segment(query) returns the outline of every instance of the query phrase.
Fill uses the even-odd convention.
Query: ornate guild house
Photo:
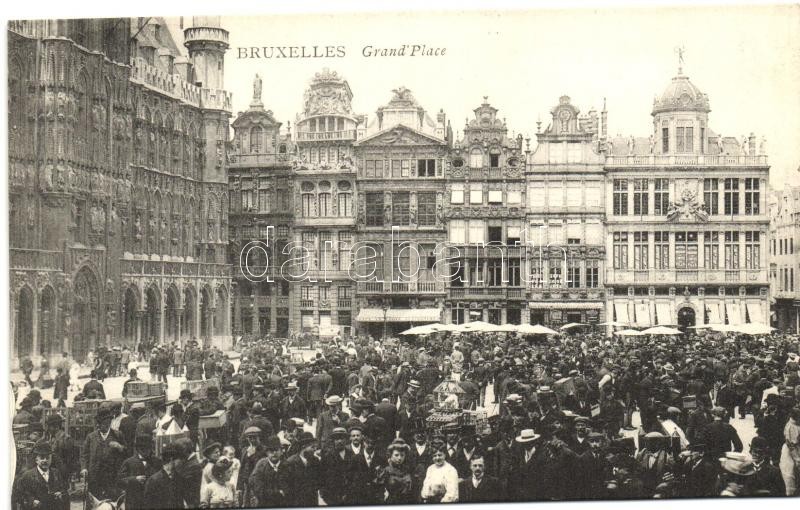
[[[230,269],[226,262],[228,200],[225,153],[231,97],[223,88],[223,61],[229,33],[213,18],[196,18],[183,32],[183,48],[179,47],[162,18],[83,19],[10,22],[9,27],[9,130],[12,358],[53,358],[66,350],[81,362],[89,352],[102,345],[150,346],[156,343],[197,339],[224,347],[229,341]]]

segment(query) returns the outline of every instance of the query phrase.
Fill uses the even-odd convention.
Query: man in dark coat
[[[59,415],[54,413],[48,416],[46,420],[46,428],[44,439],[50,444],[53,454],[52,469],[59,471],[62,479],[69,481],[73,473],[77,473],[80,469],[79,458],[79,449],[74,440],[67,435],[63,428],[63,418]]]
[[[585,499],[603,499],[605,492],[605,483],[611,473],[611,467],[605,457],[603,449],[604,437],[600,432],[589,432],[585,442],[587,447],[575,460],[573,472],[576,477],[569,482],[574,484],[575,490],[567,493],[567,497]]]
[[[184,501],[182,495],[185,491],[181,490],[181,478],[176,472],[181,468],[185,458],[185,451],[176,443],[165,445],[161,455],[163,466],[147,480],[144,487],[143,508],[148,509],[184,508]],[[190,508],[196,508],[199,504],[199,492],[195,506],[188,502]]]
[[[319,414],[322,408],[323,401],[330,392],[332,385],[332,378],[323,369],[316,369],[313,375],[307,382],[307,388],[308,420],[309,422]]]
[[[307,507],[318,506],[319,502],[318,492],[321,487],[320,461],[317,456],[319,449],[316,439],[309,432],[302,432],[298,439],[300,452],[288,458],[283,467],[285,471],[284,479],[286,480],[286,506],[293,507]]]
[[[281,426],[285,426],[286,421],[295,418],[306,418],[307,410],[305,401],[298,395],[299,389],[297,383],[289,383],[286,387],[287,396],[282,399],[280,407]]]
[[[398,413],[396,405],[390,401],[390,394],[388,391],[381,394],[381,402],[378,403],[375,408],[375,414],[385,420],[388,427],[393,431],[399,429],[396,425],[397,421]]]
[[[350,481],[350,491],[348,495],[348,504],[379,504],[384,502],[384,487],[376,481],[379,473],[387,464],[386,455],[376,449],[376,444],[373,438],[367,434],[367,430],[365,428],[361,447],[358,453],[354,454],[351,462]],[[351,451],[353,446],[351,442]]]
[[[89,399],[95,398],[98,399],[105,400],[106,398],[104,390],[102,383],[97,380],[97,373],[93,370],[90,374],[90,380],[84,386],[82,393]]]
[[[161,468],[161,461],[152,456],[153,444],[152,437],[145,435],[136,436],[134,454],[123,462],[118,473],[118,478],[121,490],[125,491],[125,507],[129,510],[136,510],[145,508],[144,497],[145,482]]]
[[[36,444],[33,451],[36,465],[22,474],[16,481],[14,489],[14,499],[21,503],[22,508],[29,509],[68,510],[70,505],[68,490],[68,481],[56,470],[51,469],[52,450],[47,442],[42,441]]]
[[[719,407],[714,407],[711,412],[714,421],[706,426],[703,437],[703,442],[712,458],[719,458],[724,457],[725,452],[732,451],[741,452],[744,447],[735,429],[728,423],[724,421],[726,414],[725,408]]]
[[[343,427],[349,418],[349,415],[341,410],[340,406],[342,402],[342,398],[337,395],[331,395],[325,401],[327,409],[321,412],[317,419],[316,430],[315,437],[324,444],[335,428],[339,427]]]
[[[678,488],[680,496],[695,498],[715,496],[719,494],[716,486],[719,467],[719,461],[706,454],[705,445],[701,443],[694,443],[689,446],[689,451],[681,453],[682,462],[677,470],[683,476],[683,482]]]
[[[770,444],[766,439],[760,436],[756,436],[752,440],[750,447],[750,451],[753,461],[753,466],[755,469],[755,474],[747,479],[746,485],[749,489],[749,494],[756,496],[760,495],[769,496],[786,496],[786,488],[785,483],[779,468],[771,464],[770,459]]]
[[[110,408],[102,405],[96,415],[97,428],[87,435],[80,453],[81,474],[86,478],[88,492],[99,499],[115,499],[120,494],[115,480],[120,466],[125,457],[125,449],[122,438],[114,431],[110,427],[113,416]]]
[[[248,485],[251,489],[251,493],[254,500],[243,502],[243,506],[274,507],[282,507],[286,505],[284,471],[282,461],[282,450],[280,442],[277,436],[273,435],[266,439],[264,446],[265,457],[259,460],[249,478]]]
[[[472,457],[470,464],[471,475],[463,479],[459,484],[459,502],[468,503],[492,502],[497,501],[502,489],[499,482],[496,478],[485,474],[485,466],[483,457],[477,455]]]
[[[249,486],[250,481],[250,477],[259,462],[266,457],[266,452],[261,440],[262,432],[258,427],[251,426],[244,431],[244,446],[242,447],[240,472],[237,483],[237,489],[241,491],[244,502],[250,501],[253,494],[253,488]]]
[[[56,368],[57,372],[54,381],[54,394],[53,398],[57,401],[57,407],[65,407],[65,403],[68,399],[68,391],[70,383],[69,374],[68,372],[65,373],[61,367]]]
[[[321,483],[320,494],[328,506],[346,504],[348,493],[351,489],[348,483],[353,454],[347,447],[348,433],[343,427],[335,427],[329,437],[332,443],[332,447],[323,451],[321,462]]]
[[[173,443],[181,454],[181,462],[175,466],[173,473],[178,485],[179,499],[185,502],[189,508],[195,508],[199,506],[200,502],[200,490],[202,482],[202,471],[206,461],[195,450],[195,446],[191,439],[186,438],[182,438]]]

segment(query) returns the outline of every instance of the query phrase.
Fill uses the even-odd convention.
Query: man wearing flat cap
[[[321,486],[320,493],[327,505],[341,505],[347,503],[348,483],[349,473],[353,455],[351,450],[347,448],[347,444],[349,436],[347,430],[342,427],[335,427],[331,432],[328,439],[331,444],[324,450],[321,460]]]
[[[786,495],[786,487],[780,469],[770,463],[770,445],[768,440],[760,436],[756,436],[752,440],[750,447],[750,452],[753,462],[753,466],[755,470],[755,474],[749,478],[747,483],[749,491],[753,495],[776,496],[782,496]]]
[[[267,455],[261,440],[262,434],[262,430],[254,426],[250,426],[244,432],[244,445],[242,452],[240,472],[237,489],[242,492],[244,502],[249,501],[252,493],[252,489],[249,485],[249,478],[258,463]]]
[[[42,509],[65,510],[69,509],[68,480],[64,479],[59,472],[51,468],[52,456],[52,449],[46,441],[40,441],[34,446],[33,453],[35,457],[35,466],[22,474],[16,481],[14,487],[14,498],[21,503],[23,509]]]
[[[316,437],[324,444],[334,429],[338,427],[343,427],[351,416],[341,410],[342,397],[335,395],[331,395],[325,399],[326,409],[320,413],[317,419],[316,430]]]

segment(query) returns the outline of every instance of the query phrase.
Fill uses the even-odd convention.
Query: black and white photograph
[[[758,497],[767,505],[800,493],[800,5],[556,6],[451,10],[372,10],[283,13],[253,4],[251,13],[194,14],[188,3],[185,15],[121,17],[53,17],[46,9],[6,22],[8,260],[7,314],[9,489],[3,497],[13,510],[115,510],[555,502]]]

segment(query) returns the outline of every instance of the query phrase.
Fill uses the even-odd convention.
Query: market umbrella
[[[643,330],[642,333],[648,335],[677,335],[681,334],[681,331],[677,329],[664,326],[656,326]]]
[[[629,326],[629,324],[623,323],[616,321],[610,321],[605,322],[597,324],[600,326],[606,326],[621,327],[625,327]]]
[[[501,332],[514,332],[518,331],[518,325],[510,324],[502,324],[504,325],[497,326],[496,331]]]
[[[746,323],[748,324],[743,324],[736,327],[735,331],[746,334],[753,335],[764,335],[769,334],[776,328],[760,323]]]
[[[559,332],[546,327],[539,324],[533,325],[523,324],[517,327],[517,332],[528,335],[531,334],[542,334],[549,335],[556,334]]]
[[[468,323],[462,324],[458,326],[458,331],[465,332],[491,332],[498,331],[499,326],[482,321],[473,321]]]
[[[587,326],[587,324],[581,323],[569,323],[564,325],[559,328],[561,330],[567,330],[573,328],[585,326]]]
[[[441,324],[435,323],[431,324],[423,325],[413,327],[404,331],[399,334],[403,335],[426,335],[434,332],[439,330],[438,327]]]
[[[726,333],[729,332],[733,332],[737,331],[738,326],[729,324],[715,324],[710,327],[713,331]]]
[[[704,329],[709,329],[713,328],[716,324],[702,324],[700,325],[691,326],[687,329],[693,329],[697,330]]]
[[[454,324],[437,324],[433,326],[437,332],[448,332],[459,331],[459,326]]]
[[[630,329],[626,329],[624,330],[617,331],[613,334],[621,336],[643,336],[646,334],[642,332],[637,330]]]

